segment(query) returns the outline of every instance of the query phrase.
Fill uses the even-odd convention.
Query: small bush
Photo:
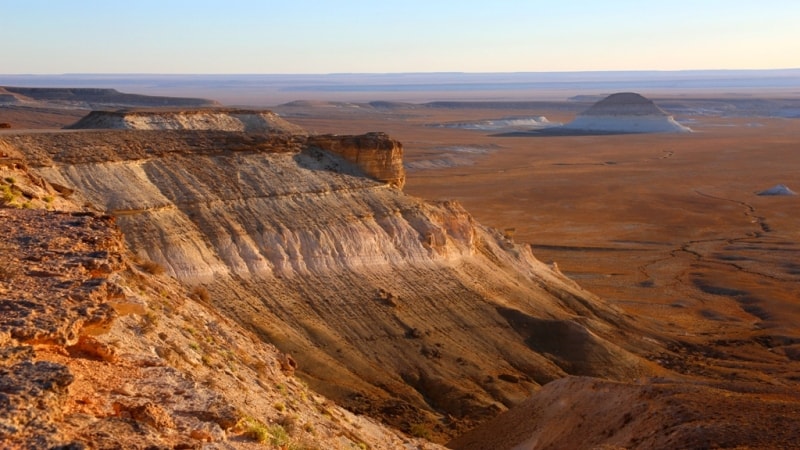
[[[278,419],[278,423],[290,434],[292,434],[296,431],[297,427],[298,417],[292,414],[286,414],[288,415],[283,415]]]
[[[2,199],[3,203],[9,203],[13,202],[16,198],[16,194],[13,191],[10,186],[6,185],[1,185],[0,189],[2,193]]]
[[[141,269],[153,275],[159,275],[164,273],[165,271],[164,267],[156,262],[147,260],[140,264]]]
[[[14,184],[16,183],[16,179],[13,177],[6,177],[5,176],[4,181],[10,184]]]
[[[431,435],[430,429],[424,424],[419,423],[411,425],[410,430],[410,434],[415,437],[419,438],[430,439]]]
[[[140,327],[142,333],[147,334],[153,331],[157,328],[159,321],[159,317],[157,313],[153,311],[148,311],[142,316],[142,321]]]
[[[280,425],[276,424],[269,427],[268,429],[270,444],[277,447],[283,447],[289,445],[290,438],[288,432]]]
[[[271,436],[269,429],[261,422],[255,419],[249,417],[244,419],[244,424],[243,422],[244,430],[243,435],[260,443],[267,441]]]
[[[190,297],[198,301],[204,302],[208,303],[210,299],[210,295],[207,289],[203,286],[195,286],[190,293]]]

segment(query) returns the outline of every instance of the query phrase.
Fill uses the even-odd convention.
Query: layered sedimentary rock
[[[402,189],[405,182],[405,172],[403,164],[403,149],[401,143],[392,139],[384,133],[369,133],[359,136],[319,135],[309,137],[308,144],[328,151],[342,157],[346,160],[355,164],[371,177]]]
[[[617,93],[608,96],[577,116],[574,120],[563,126],[561,130],[578,130],[592,132],[627,133],[654,133],[667,132],[680,133],[691,132],[691,130],[675,121],[673,117],[657,106],[650,100],[636,93]]]
[[[75,198],[115,215],[130,247],[144,259],[155,261],[189,286],[203,286],[218,309],[294,357],[309,384],[355,411],[370,413],[406,430],[420,424],[434,436],[453,435],[473,421],[483,420],[528,396],[542,384],[570,373],[624,379],[650,373],[651,366],[622,348],[626,345],[648,345],[617,331],[628,319],[532,256],[529,247],[515,244],[496,231],[479,225],[457,202],[427,202],[401,193],[400,145],[380,134],[355,137],[262,135],[258,139],[276,144],[224,147],[217,142],[243,142],[253,136],[231,132],[163,132],[161,144],[152,140],[155,132],[111,131],[1,137],[26,156],[45,178],[75,190]],[[78,154],[64,148],[77,139]]]
[[[250,133],[265,133],[286,132],[296,134],[304,134],[303,130],[299,127],[284,120],[276,114],[269,111],[262,111],[231,109],[199,109],[197,110],[130,110],[108,111],[94,111],[76,123],[68,127],[72,129],[119,129],[142,130],[202,130],[235,131]]]
[[[188,291],[175,280],[162,275],[156,262],[129,260],[121,234],[110,217],[87,212],[58,212],[9,206],[0,208],[0,231],[2,235],[0,269],[0,445],[3,449],[104,448],[252,448],[261,440],[268,440],[274,447],[350,449],[363,444],[375,449],[420,448],[434,449],[440,447],[403,436],[364,417],[354,416],[315,394],[292,376],[291,357],[260,341],[207,304],[207,291]],[[17,184],[28,190],[27,181],[17,178]]]

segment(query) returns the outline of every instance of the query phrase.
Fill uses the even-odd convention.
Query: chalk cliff
[[[257,134],[232,131],[86,131],[58,134],[3,135],[0,140],[25,155],[28,164],[47,180],[73,190],[75,200],[115,216],[129,247],[143,260],[152,260],[190,288],[207,290],[210,305],[298,361],[298,372],[310,386],[354,411],[372,415],[406,431],[423,430],[435,440],[454,435],[524,399],[544,383],[572,373],[622,380],[652,373],[653,366],[629,352],[625,346],[648,346],[638,336],[621,334],[635,329],[629,319],[533,257],[528,246],[515,244],[496,231],[479,225],[457,202],[429,202],[402,194],[401,145],[384,135],[309,137],[280,130]]]
[[[230,109],[200,109],[196,110],[138,110],[94,111],[67,128],[76,129],[118,129],[141,130],[201,130],[238,131],[250,133],[263,133],[284,132],[298,134],[304,133],[301,128],[284,120],[274,113],[269,111],[261,111]]]
[[[209,305],[209,293],[200,287],[190,289],[165,274],[159,264],[130,254],[113,216],[92,213],[71,200],[73,193],[62,186],[52,185],[27,168],[14,148],[0,141],[0,256],[0,449],[43,449],[244,448],[407,449],[439,449],[438,445],[404,435],[364,416],[354,415],[317,394],[293,375],[296,365],[291,356],[283,354]]]

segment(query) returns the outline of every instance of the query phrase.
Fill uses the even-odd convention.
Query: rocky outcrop
[[[572,121],[563,126],[559,130],[577,130],[589,132],[628,133],[659,133],[663,132],[682,133],[691,132],[691,130],[675,121],[673,117],[657,106],[650,100],[637,93],[615,93],[601,100],[584,112],[580,114]]]
[[[200,110],[130,110],[108,111],[94,111],[76,123],[66,128],[75,129],[111,129],[144,130],[200,130],[233,131],[251,133],[290,133],[296,135],[305,134],[301,128],[282,119],[276,114],[269,111],[242,110],[236,109],[202,109]]]
[[[11,346],[0,348],[0,440],[5,448],[35,449],[52,448],[62,443],[56,423],[63,419],[63,404],[67,396],[67,387],[75,380],[67,367],[63,365],[44,361],[33,361],[32,347]]]
[[[47,344],[74,345],[82,333],[97,332],[108,327],[115,316],[115,312],[108,301],[120,295],[119,287],[107,281],[104,276],[120,268],[121,235],[107,231],[114,226],[112,217],[86,213],[47,213],[41,210],[25,210],[0,209],[0,231],[5,238],[2,247],[3,254],[9,256],[4,258],[1,277],[3,297],[0,302],[0,333],[8,333],[11,338],[26,344]],[[47,233],[43,233],[37,221],[48,221]],[[26,254],[26,259],[21,261],[11,255]],[[69,255],[68,261],[62,255]]]
[[[403,164],[403,151],[402,144],[385,134],[376,132],[358,136],[320,135],[308,137],[308,145],[326,150],[342,157],[346,160],[355,164],[371,177],[402,189],[405,182],[405,172]]]
[[[147,260],[131,261],[112,218],[85,212],[71,213],[0,207],[0,255],[0,445],[3,449],[162,448],[255,448],[262,441],[272,447],[349,449],[364,446],[376,449],[439,449],[437,445],[407,437],[365,418],[344,411],[291,376],[292,358],[267,345],[199,301],[209,301],[208,293],[197,289],[190,292],[175,280],[159,275],[159,265]]]

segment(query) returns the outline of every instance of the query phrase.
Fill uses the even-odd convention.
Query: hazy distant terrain
[[[421,102],[436,100],[488,100],[563,99],[578,94],[606,95],[621,91],[637,91],[649,96],[666,94],[690,96],[700,93],[714,93],[716,97],[756,91],[772,96],[800,97],[800,69],[778,70],[676,71],[638,71],[515,73],[410,73],[388,74],[335,74],[209,75],[66,74],[60,75],[0,75],[0,85],[39,87],[78,87],[111,88],[136,94],[182,96],[211,98],[227,105],[270,106],[294,100],[326,100],[349,101],[394,100]]]

